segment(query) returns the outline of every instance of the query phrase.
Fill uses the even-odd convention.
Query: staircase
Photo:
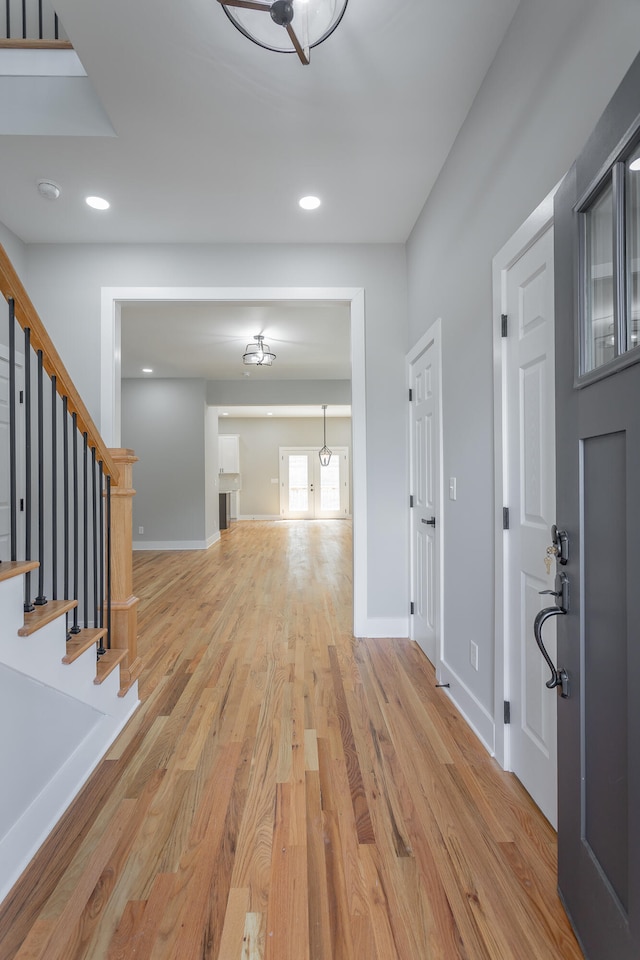
[[[122,684],[119,667],[127,657],[126,650],[110,650],[97,662],[96,652],[100,630],[82,630],[81,639],[67,639],[66,612],[76,601],[53,601],[31,613],[23,614],[24,574],[37,566],[37,562],[0,562],[0,721],[3,733],[0,743],[0,763],[3,785],[0,795],[0,900],[5,897],[33,855],[138,706],[137,682]]]
[[[136,682],[143,666],[137,655],[137,598],[132,595],[132,534],[131,527],[133,450],[107,449],[9,260],[0,245],[0,290],[8,303],[6,329],[0,328],[0,499],[0,775],[0,901],[5,896],[139,704]]]

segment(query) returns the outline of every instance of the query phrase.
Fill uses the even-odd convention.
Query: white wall
[[[404,361],[407,345],[406,274],[405,250],[402,245],[80,245],[32,245],[28,251],[29,292],[93,417],[99,421],[100,383],[100,291],[103,286],[340,287],[365,288],[367,445],[368,618],[405,620],[408,607],[408,552],[406,510],[407,483],[405,430],[406,408]]]
[[[172,379],[140,380],[133,379],[122,381],[122,446],[133,448],[140,460],[134,467],[133,534],[134,544],[142,546],[152,544],[203,546],[206,539],[205,450],[205,380]],[[139,534],[139,526],[144,526],[144,532]]]
[[[407,248],[410,345],[416,342],[436,317],[442,317],[443,362],[444,478],[458,477],[457,501],[445,500],[444,589],[445,658],[460,681],[489,713],[493,713],[494,642],[493,623],[493,535],[492,334],[491,259],[569,168],[640,47],[640,4],[635,0],[522,0],[511,26],[411,236]],[[471,637],[479,644],[479,672],[471,668],[468,651]]]
[[[224,406],[245,405],[319,405],[326,404],[347,405],[351,403],[351,380],[249,380],[243,378],[238,380],[227,380],[207,381],[207,402],[212,405]]]
[[[242,491],[239,500],[241,516],[276,517],[280,515],[279,485],[271,483],[272,478],[279,478],[279,446],[322,447],[323,433],[322,419],[308,418],[224,418],[219,424],[220,433],[231,433],[239,436]],[[330,448],[341,446],[351,448],[351,420],[347,418],[327,418],[327,440]]]

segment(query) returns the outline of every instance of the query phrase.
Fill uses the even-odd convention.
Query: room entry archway
[[[346,301],[350,309],[352,406],[353,536],[353,586],[354,636],[366,636],[367,610],[367,506],[366,459],[365,333],[364,290],[358,287],[253,287],[103,287],[101,293],[101,432],[109,446],[118,447],[121,442],[121,303],[128,301],[232,301],[307,300]]]

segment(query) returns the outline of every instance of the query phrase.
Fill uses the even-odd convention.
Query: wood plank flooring
[[[134,589],[139,598],[140,653],[146,665],[139,689],[144,703],[0,909],[0,960],[403,960],[577,960],[582,956],[556,895],[556,836],[515,778],[500,771],[435,684],[433,670],[418,648],[405,640],[353,640],[351,633],[351,531],[347,521],[235,523],[208,552],[136,554]]]

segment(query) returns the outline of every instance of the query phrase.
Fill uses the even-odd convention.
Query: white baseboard
[[[6,897],[17,880],[83,786],[139,705],[139,701],[133,698],[129,712],[121,718],[106,717],[90,733],[28,807],[20,818],[0,841],[0,863],[2,867],[0,881],[0,902]]]
[[[206,540],[187,540],[165,541],[133,541],[132,546],[133,550],[138,551],[181,551],[206,550],[215,543],[220,540],[220,532],[218,531]]]
[[[458,676],[453,669],[441,660],[437,670],[438,683],[450,683],[449,688],[444,690],[448,695],[465,720],[491,756],[495,756],[495,727],[493,718],[462,680]]]
[[[383,639],[384,638],[409,638],[409,622],[407,617],[401,617],[399,618],[366,618],[358,632],[359,638]]]

